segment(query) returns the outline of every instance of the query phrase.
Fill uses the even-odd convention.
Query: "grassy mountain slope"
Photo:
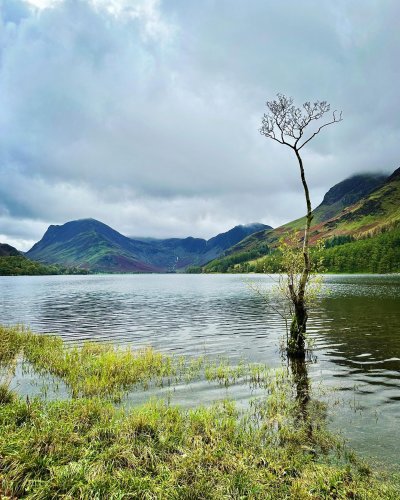
[[[48,266],[31,261],[25,257],[16,249],[10,245],[0,243],[0,276],[30,275],[57,274],[54,269],[52,269]]]
[[[387,229],[393,229],[400,220],[400,169],[397,169],[392,175],[385,179],[378,175],[371,176],[367,175],[353,177],[342,182],[331,188],[325,196],[323,201],[313,212],[314,217],[310,235],[311,245],[322,239],[328,240],[334,237],[348,237],[352,239],[359,239],[378,234]],[[302,230],[305,225],[305,219],[301,218],[273,230],[256,233],[229,249],[223,257],[207,264],[205,270],[209,272],[223,272],[233,268],[239,263],[244,270],[243,264],[256,261],[271,252],[281,237],[294,230]]]
[[[28,257],[42,262],[66,265],[72,265],[100,272],[104,271],[149,272],[159,271],[158,267],[148,262],[148,255],[151,249],[150,245],[144,242],[136,241],[122,235],[108,226],[93,219],[85,219],[77,221],[72,221],[60,226],[50,226],[41,240],[32,247],[27,253]]]
[[[353,176],[335,185],[326,193],[322,202],[313,212],[313,224],[319,224],[327,221],[335,217],[344,209],[354,204],[384,184],[388,177],[380,174],[362,174]],[[305,217],[284,225],[284,227],[304,229],[305,223]]]
[[[85,219],[66,223],[61,226],[50,226],[41,240],[32,247],[27,254],[28,257],[46,263],[77,266],[96,272],[156,272],[175,271],[194,264],[201,265],[216,257],[229,247],[255,231],[269,227],[261,224],[253,224],[246,226],[238,226],[207,241],[199,238],[172,238],[163,240],[135,239],[124,236],[110,227],[93,219]]]
[[[400,220],[400,167],[392,175],[388,177],[384,184],[362,199],[346,208],[335,217],[324,223],[320,228],[316,228],[324,237],[334,235],[347,234],[360,237],[370,234],[377,233],[385,227],[389,227]]]

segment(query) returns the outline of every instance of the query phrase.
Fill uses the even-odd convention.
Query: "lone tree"
[[[306,181],[303,162],[300,152],[304,146],[320,133],[323,128],[342,120],[342,113],[333,112],[332,118],[319,126],[311,126],[330,112],[330,106],[326,101],[306,102],[300,107],[296,107],[293,103],[293,99],[282,94],[277,94],[277,100],[267,102],[268,113],[264,114],[260,131],[262,135],[288,147],[295,153],[300,169],[300,173],[306,201],[307,211],[303,242],[303,267],[297,284],[292,280],[288,280],[289,297],[293,305],[294,313],[291,324],[289,344],[287,348],[289,356],[296,357],[305,357],[305,341],[306,327],[308,316],[306,304],[306,293],[311,271],[311,263],[309,249],[309,232],[313,216],[308,186]]]

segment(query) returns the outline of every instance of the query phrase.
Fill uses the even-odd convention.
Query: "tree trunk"
[[[310,383],[309,381],[307,365],[305,361],[300,359],[290,359],[290,365],[293,376],[294,381],[296,388],[296,399],[298,403],[299,407],[299,417],[303,420],[308,420],[308,404],[310,400]]]
[[[311,270],[311,264],[309,256],[309,234],[312,218],[312,210],[308,187],[306,182],[302,159],[297,149],[294,150],[300,166],[301,178],[305,194],[307,207],[306,225],[304,233],[303,248],[304,267],[300,279],[299,288],[297,294],[293,299],[294,311],[294,316],[292,320],[288,350],[288,354],[293,357],[305,358],[305,340],[306,328],[308,316],[305,301],[305,296],[306,288]]]
[[[295,313],[292,319],[291,327],[290,332],[290,337],[288,349],[289,355],[293,357],[301,358],[305,358],[305,343],[306,325],[308,317],[307,311],[305,306],[304,301],[300,302],[298,301],[295,305]]]
[[[298,410],[297,419],[299,423],[305,425],[305,427],[309,444],[311,445],[313,441],[313,427],[309,412],[310,392],[310,381],[309,381],[307,365],[305,359],[291,358],[290,363],[291,369],[296,390],[296,401],[298,405]]]

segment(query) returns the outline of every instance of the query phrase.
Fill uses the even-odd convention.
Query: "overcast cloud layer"
[[[305,209],[297,165],[289,150],[262,137],[258,132],[266,101],[280,91],[293,96],[298,103],[323,98],[344,113],[344,122],[327,129],[304,149],[306,168],[315,207],[329,187],[354,173],[395,170],[399,163],[400,116],[398,90],[400,83],[400,37],[398,27],[400,4],[397,0],[330,1],[220,0],[0,0],[0,240],[25,250],[41,237],[48,225],[86,217],[95,217],[128,235],[161,237],[190,235],[208,238],[239,223],[262,222],[275,226],[302,215]]]

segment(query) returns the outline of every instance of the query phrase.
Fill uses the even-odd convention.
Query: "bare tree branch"
[[[332,124],[342,121],[342,112],[340,112],[339,116],[337,119],[335,115],[336,111],[334,111],[333,116],[333,120],[324,124],[318,128],[318,130],[311,135],[302,145],[297,148],[299,150],[301,149],[317,135],[318,135],[323,128]]]
[[[304,131],[312,122],[321,119],[330,109],[330,105],[325,101],[306,102],[300,107],[293,106],[293,99],[282,94],[277,94],[277,100],[266,102],[269,113],[264,115],[262,121],[262,125],[259,131],[263,135],[289,147],[298,151],[319,134],[324,127],[342,121],[342,112],[336,117],[337,111],[334,111],[332,120],[322,125],[306,140],[299,146],[299,142],[304,136]]]

